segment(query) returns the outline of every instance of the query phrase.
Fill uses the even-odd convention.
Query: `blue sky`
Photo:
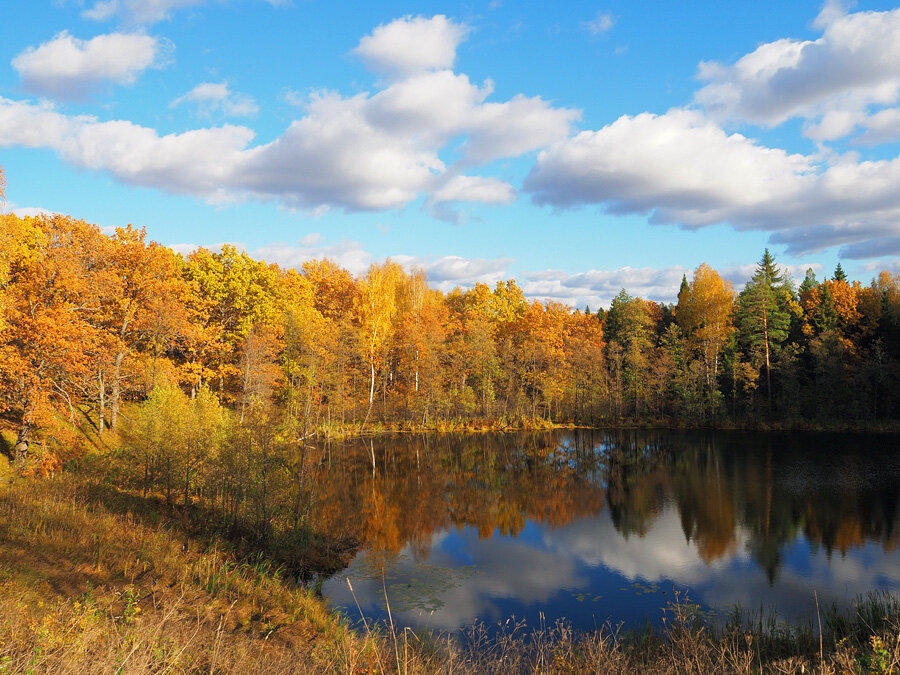
[[[32,0],[4,2],[0,24],[0,160],[9,180],[6,209],[22,214],[43,210],[66,213],[108,228],[129,223],[146,227],[151,238],[182,251],[234,241],[253,255],[290,266],[312,257],[331,257],[357,274],[386,257],[425,268],[433,284],[443,288],[515,277],[530,296],[603,306],[621,289],[664,302],[673,300],[682,275],[705,261],[740,286],[767,245],[799,280],[807,266],[829,274],[839,260],[850,275],[867,283],[880,268],[900,271],[900,9],[888,3],[567,2],[323,3],[313,0]]]

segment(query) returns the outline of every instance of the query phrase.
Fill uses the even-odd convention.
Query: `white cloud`
[[[569,273],[558,270],[548,270],[526,273],[523,277],[523,290],[528,297],[545,301],[549,300],[577,307],[588,305],[595,307],[608,307],[615,296],[624,288],[630,295],[662,303],[675,303],[683,276],[692,279],[693,270],[680,266],[662,268],[645,267],[641,268],[625,267],[609,270],[591,270],[580,273]],[[736,293],[740,291],[756,270],[756,263],[717,269],[722,278],[731,282]],[[795,279],[802,279],[807,269],[821,270],[823,265],[812,262],[801,265],[779,265],[780,269]]]
[[[118,0],[99,0],[89,8],[82,11],[81,16],[86,19],[96,21],[105,21],[114,17],[118,9]]]
[[[82,18],[98,21],[105,21],[117,17],[127,24],[136,25],[146,25],[171,18],[173,11],[203,4],[208,0],[96,0],[93,5],[82,12]]]
[[[477,176],[458,175],[453,177],[435,191],[432,197],[432,203],[464,201],[462,202],[478,202],[490,204],[507,204],[515,201],[516,195],[515,190],[510,184],[495,178],[488,178]]]
[[[367,100],[363,94],[349,99],[330,94],[320,94],[309,103],[307,116],[292,123],[283,135],[271,143],[248,151],[239,181],[247,194],[260,199],[274,199],[290,207],[310,209],[324,205],[334,205],[350,210],[374,210],[400,207],[416,199],[419,194],[429,189],[433,180],[445,167],[438,157],[436,148],[387,131],[368,123],[365,114]]]
[[[900,257],[895,257],[887,259],[877,260],[868,262],[863,265],[863,269],[876,273],[886,270],[894,274],[900,275]]]
[[[403,77],[425,70],[450,68],[454,65],[457,47],[470,29],[465,25],[455,22],[442,14],[430,18],[407,16],[376,27],[371,34],[364,37],[353,51],[372,71],[392,77]]]
[[[764,44],[731,65],[710,62],[700,63],[699,78],[708,83],[696,93],[695,99],[717,122],[740,121],[773,126],[795,117],[808,120],[807,135],[817,140],[834,140],[850,134],[858,123],[866,118],[868,107],[894,104],[900,96],[900,9],[883,12],[860,12],[848,14],[836,3],[827,3],[814,25],[823,30],[822,37],[813,41],[783,39]]]
[[[256,249],[249,254],[256,259],[276,263],[282,267],[300,269],[305,261],[328,258],[355,275],[364,274],[373,262],[384,262],[366,250],[360,242],[345,239],[335,243],[330,241],[320,233],[309,233],[296,243],[277,242]],[[410,270],[421,269],[426,273],[430,286],[446,292],[458,286],[468,288],[479,282],[492,284],[508,278],[508,266],[515,261],[509,258],[479,259],[448,255],[435,258],[400,254],[391,256],[391,260]],[[186,254],[198,248],[195,244],[175,244],[172,249]],[[215,250],[218,245],[206,248]]]
[[[865,130],[855,141],[860,145],[873,146],[900,140],[900,108],[889,108],[880,111],[862,120],[861,124]]]
[[[466,288],[471,287],[478,283],[485,283],[491,285],[508,278],[508,266],[514,261],[510,258],[476,259],[447,255],[434,260],[424,259],[409,259],[404,263],[409,267],[415,266],[424,269],[432,286],[446,292],[458,286]],[[404,259],[397,257],[398,263]]]
[[[364,274],[375,259],[358,241],[346,240],[333,244],[327,244],[319,233],[311,233],[295,244],[276,243],[261,247],[253,252],[253,258],[276,263],[282,267],[300,269],[305,261],[328,258],[354,275]]]
[[[467,163],[487,162],[498,158],[516,156],[541,148],[568,136],[573,122],[580,118],[580,111],[567,108],[555,108],[539,97],[516,96],[505,102],[486,102],[494,87],[490,80],[480,87],[472,83],[465,74],[456,74],[446,69],[424,73],[419,73],[393,83],[370,98],[365,107],[366,118],[373,125],[401,136],[412,137],[425,144],[443,145],[459,135],[467,137],[461,150]]]
[[[254,117],[259,111],[259,107],[252,97],[233,92],[228,87],[227,82],[217,83],[204,82],[199,84],[186,94],[172,101],[168,107],[172,108],[187,103],[196,105],[201,114],[208,116],[218,113],[231,117]]]
[[[486,103],[473,111],[473,118],[467,128],[468,136],[465,146],[465,156],[474,162],[485,162],[498,158],[516,156],[542,148],[567,136],[573,123],[581,117],[581,111],[568,108],[555,108],[539,97],[516,95],[509,101],[501,103]]]
[[[11,214],[17,216],[18,218],[37,217],[45,216],[49,217],[59,215],[55,212],[41,207],[32,207],[20,206],[8,201],[4,202],[0,200],[0,213],[5,214]]]
[[[555,107],[538,97],[515,96],[510,101],[488,102],[493,84],[475,85],[463,74],[426,68],[392,81],[373,94],[363,93],[350,97],[330,92],[314,92],[304,103],[304,116],[292,122],[284,133],[265,145],[250,146],[254,133],[247,127],[231,126],[196,130],[160,137],[155,130],[123,121],[101,122],[92,117],[67,117],[41,105],[0,99],[0,144],[50,148],[75,165],[108,172],[123,182],[193,195],[215,202],[249,200],[274,201],[291,208],[317,212],[333,207],[351,211],[401,208],[425,196],[428,209],[447,202],[508,203],[516,197],[513,187],[497,179],[472,175],[472,166],[529,152],[566,137],[579,111]],[[231,91],[225,83],[205,82],[169,105],[197,104],[204,113],[251,114],[257,110],[256,103]],[[464,33],[462,27],[442,17],[431,19],[404,19],[375,30],[365,53],[378,54],[377,44],[396,31],[406,38],[427,42],[435,31],[453,36],[451,52]],[[440,157],[443,152],[460,155],[459,167],[448,167]],[[452,63],[453,58],[446,56],[425,61],[437,68]]]
[[[163,189],[174,193],[200,196],[212,202],[226,202],[234,199],[235,180],[234,171],[242,162],[244,149],[254,136],[253,131],[244,127],[228,126],[160,136],[154,130],[124,121],[101,122],[91,116],[66,116],[45,105],[11,101],[0,97],[0,146],[48,147],[56,151],[65,161],[80,167],[108,172],[123,183]]]
[[[593,20],[581,22],[582,28],[588,31],[595,36],[604,34],[610,31],[615,24],[615,18],[608,12],[598,11]]]
[[[145,69],[165,65],[171,53],[171,44],[149,35],[126,33],[114,33],[98,36],[88,41],[77,39],[64,30],[51,40],[36,47],[29,47],[12,60],[12,65],[19,74],[26,89],[40,95],[67,100],[81,100],[106,84],[132,84]]]
[[[625,116],[598,131],[586,131],[541,152],[523,187],[540,203],[566,208],[584,204],[601,204],[611,213],[652,213],[651,222],[679,224],[686,227],[700,227],[724,222],[738,228],[771,231],[773,243],[785,244],[791,252],[800,254],[896,234],[900,215],[900,159],[861,162],[854,154],[832,156],[830,165],[822,166],[817,158],[765,147],[739,134],[730,134],[695,110],[674,109],[663,115]]]
[[[533,272],[524,275],[523,290],[528,297],[559,302],[578,307],[585,305],[608,307],[613,298],[624,288],[630,295],[660,302],[675,302],[683,274],[690,276],[691,271],[680,266],[666,268],[639,268],[625,267],[612,270],[592,270],[581,273],[571,274],[556,270]]]
[[[803,182],[812,166],[806,157],[763,147],[739,134],[729,134],[694,110],[674,109],[663,115],[641,114],[634,117],[624,116],[598,131],[585,131],[540,153],[537,162],[525,182],[525,189],[532,192],[537,202],[561,206],[589,203],[605,203],[611,211],[620,213],[656,211],[656,220],[699,226],[730,220],[739,208],[781,199],[793,193],[798,182]]]

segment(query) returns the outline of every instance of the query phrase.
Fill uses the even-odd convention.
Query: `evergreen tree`
[[[824,283],[819,286],[820,301],[810,318],[810,323],[816,330],[816,334],[820,334],[826,331],[834,331],[838,324],[838,316],[830,283]]]
[[[819,285],[814,271],[812,268],[808,268],[805,273],[805,277],[799,288],[799,295],[802,297],[810,292]]]
[[[786,283],[767,248],[758,264],[755,273],[739,296],[738,303],[737,322],[741,341],[753,361],[765,367],[768,403],[771,408],[772,389],[771,380],[771,365],[774,353],[781,345],[787,336],[790,325],[790,312],[781,300]]]
[[[686,278],[686,274],[684,274],[681,282],[680,287],[678,294],[678,306],[682,306],[688,301],[690,294],[690,289],[689,284]]]
[[[833,281],[846,281],[847,278],[844,272],[840,263],[838,263],[835,269],[833,277]]]

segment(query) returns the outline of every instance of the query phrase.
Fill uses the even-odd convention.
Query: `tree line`
[[[430,287],[425,273],[385,260],[357,277],[328,259],[307,261],[300,269],[286,269],[254,259],[229,244],[217,252],[200,248],[185,257],[147,239],[145,231],[128,225],[107,235],[89,223],[60,215],[34,218],[0,217],[0,406],[16,437],[9,454],[24,457],[36,438],[61,449],[72,442],[75,427],[88,421],[101,434],[119,427],[131,404],[146,400],[159,385],[177,386],[189,400],[211,395],[242,422],[254,401],[267,403],[288,437],[299,438],[381,428],[449,429],[467,425],[499,428],[554,423],[780,424],[836,422],[858,425],[896,421],[900,413],[900,276],[881,271],[868,285],[848,280],[840,267],[821,280],[812,271],[796,286],[766,250],[741,293],[705,263],[683,280],[676,304],[661,304],[620,291],[607,310],[574,309],[560,303],[529,301],[514,280],[443,292]]]

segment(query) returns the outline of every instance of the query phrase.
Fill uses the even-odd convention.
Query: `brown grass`
[[[875,595],[862,599],[852,614],[823,610],[821,634],[817,623],[793,628],[769,618],[738,616],[723,626],[710,621],[692,604],[681,598],[668,607],[664,629],[625,634],[611,627],[588,633],[576,632],[564,622],[533,628],[518,623],[493,632],[476,625],[455,636],[420,635],[401,627],[368,627],[355,635],[314,597],[284,581],[263,556],[243,562],[219,547],[201,547],[182,533],[122,508],[107,509],[82,478],[68,474],[45,480],[18,481],[0,486],[0,673],[275,673],[395,673],[399,675],[443,673],[900,673],[900,602],[895,595]]]
[[[564,621],[532,631],[522,623],[505,626],[495,635],[482,626],[469,627],[459,639],[416,635],[406,630],[397,632],[395,641],[382,632],[378,644],[382,645],[379,665],[385,670],[403,675],[426,673],[485,675],[497,673],[579,674],[584,673],[714,674],[798,673],[827,675],[849,673],[900,673],[900,603],[885,596],[872,596],[863,600],[855,615],[829,614],[832,622],[843,620],[840,639],[834,625],[823,634],[823,648],[820,652],[818,635],[773,621],[748,624],[743,620],[719,628],[697,612],[697,606],[683,600],[670,605],[663,630],[625,633],[609,626],[587,633],[576,632]],[[892,614],[883,617],[885,608]]]
[[[283,582],[265,562],[241,563],[219,549],[199,551],[191,541],[162,526],[150,526],[130,514],[115,515],[81,497],[77,480],[67,475],[45,480],[19,481],[0,489],[0,673],[117,673],[344,672],[366,647],[331,615],[320,600]]]

